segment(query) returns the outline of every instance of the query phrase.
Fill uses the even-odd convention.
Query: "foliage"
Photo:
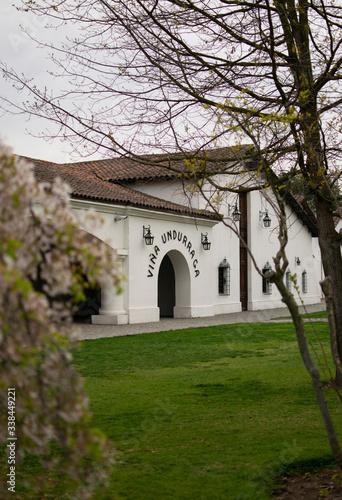
[[[39,106],[25,108],[31,112],[60,123],[64,133],[75,142],[78,138],[97,150],[99,146],[117,152],[134,152],[153,147],[170,152],[203,149],[214,144],[237,145],[242,141],[252,142],[262,154],[268,165],[277,164],[282,158],[282,168],[303,170],[312,146],[306,141],[319,131],[320,161],[331,175],[339,164],[340,98],[338,87],[341,65],[341,30],[342,8],[335,0],[288,0],[284,2],[215,1],[143,0],[126,1],[120,0],[84,0],[78,3],[66,0],[57,3],[51,0],[38,1],[22,0],[22,9],[34,12],[53,23],[70,24],[75,34],[63,44],[54,46],[56,73],[72,77],[72,83],[56,101],[48,91],[41,89],[9,68],[3,68],[4,74],[16,81],[18,86],[30,89]],[[44,38],[40,43],[49,47],[54,45]]]
[[[102,435],[91,430],[89,406],[83,390],[82,382],[72,363],[71,347],[75,345],[78,333],[72,323],[72,313],[76,303],[84,297],[84,287],[103,283],[110,273],[114,282],[118,287],[120,278],[108,247],[89,243],[86,233],[75,230],[75,223],[69,205],[68,187],[57,179],[53,185],[37,185],[30,164],[16,158],[2,146],[0,152],[0,374],[1,413],[6,416],[8,409],[7,390],[12,387],[15,391],[15,410],[16,464],[17,468],[26,454],[41,455],[49,466],[60,468],[74,480],[74,486],[82,485],[78,495],[82,498],[88,498],[94,486],[105,478],[104,463],[109,463],[108,447]],[[1,441],[5,443],[8,436],[7,418],[2,418],[0,426]],[[57,447],[60,451],[59,456],[49,461],[49,454]],[[9,485],[2,484],[2,496]]]
[[[304,178],[300,173],[291,179],[288,184],[288,188],[290,192],[294,195],[298,195],[304,198],[311,210],[315,213],[316,209],[315,195],[311,191]],[[332,205],[334,210],[338,209],[341,197],[341,192],[339,183],[334,183],[331,187],[332,193],[336,201]]]

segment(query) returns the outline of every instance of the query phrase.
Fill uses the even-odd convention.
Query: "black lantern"
[[[259,212],[259,220],[262,221],[263,225],[265,228],[269,228],[271,225],[271,220],[268,214],[268,213],[267,209],[265,212]]]
[[[204,250],[210,250],[211,244],[211,243],[208,239],[208,237],[207,233],[201,233],[201,241]]]
[[[235,222],[239,222],[241,218],[241,213],[238,208],[236,204],[232,214],[232,217]]]
[[[143,237],[145,240],[146,245],[153,245],[154,237],[151,233],[151,229],[149,224],[147,227],[143,226]]]
[[[230,205],[228,205],[229,214],[235,222],[239,222],[241,218],[241,213],[238,208],[237,204],[235,204],[234,207]]]
[[[295,264],[298,266],[302,265],[301,264],[300,258],[299,257],[295,257]]]

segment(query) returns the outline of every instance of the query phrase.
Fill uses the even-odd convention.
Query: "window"
[[[230,295],[230,266],[226,259],[226,257],[220,264],[218,268],[218,293],[221,295]]]
[[[289,269],[286,273],[286,287],[288,291],[291,291],[292,284],[291,281],[291,272]]]
[[[269,295],[272,294],[272,283],[265,277],[265,274],[271,270],[271,267],[268,261],[267,261],[263,269],[262,270],[263,275],[264,275],[262,278],[262,290],[263,294]]]
[[[302,274],[302,291],[303,293],[307,293],[308,286],[307,279],[307,273],[305,269]]]

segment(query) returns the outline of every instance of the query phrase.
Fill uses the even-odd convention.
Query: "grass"
[[[325,311],[319,311],[315,312],[311,312],[306,314],[303,314],[303,318],[306,319],[312,318],[313,319],[326,319],[327,317],[327,312]],[[291,320],[291,317],[289,316],[285,316],[287,317],[280,317],[275,319],[287,319]]]
[[[84,379],[94,415],[94,422],[114,443],[117,451],[108,491],[95,497],[100,500],[114,499],[131,500],[200,500],[264,500],[269,498],[268,489],[278,474],[298,464],[331,464],[331,456],[324,428],[309,378],[301,362],[292,324],[263,324],[232,325],[84,341],[75,359]],[[342,423],[342,409],[334,392],[327,390],[327,395],[337,430]],[[328,326],[324,323],[316,323],[315,327],[329,353]],[[316,336],[309,333],[313,345],[317,346]],[[62,492],[54,498],[64,498]]]
[[[304,316],[306,317],[309,318],[327,318],[327,312],[325,311],[319,311],[315,312],[311,312]]]

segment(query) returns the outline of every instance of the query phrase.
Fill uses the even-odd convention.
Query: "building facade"
[[[127,159],[114,159],[61,165],[32,159],[38,181],[51,182],[57,175],[70,184],[72,191],[72,205],[76,221],[81,219],[80,215],[92,210],[101,215],[103,222],[101,227],[81,227],[110,245],[126,278],[123,294],[117,295],[110,283],[90,299],[99,305],[92,308],[87,303],[83,305],[84,316],[91,316],[92,323],[103,324],[140,323],[158,321],[163,316],[179,318],[203,317],[240,311],[282,307],[281,297],[275,287],[260,275],[255,265],[261,270],[271,268],[278,245],[278,234],[276,208],[269,197],[258,191],[245,192],[239,195],[229,192],[217,203],[219,215],[208,208],[208,200],[214,199],[209,187],[207,200],[184,184],[176,173]],[[297,296],[291,276],[296,275],[301,298],[305,304],[319,303],[321,299],[320,287],[321,267],[317,241],[317,230],[312,212],[289,194],[286,207],[289,237],[287,252],[290,264],[286,279],[287,286]],[[235,220],[236,210],[239,214],[239,220]]]

